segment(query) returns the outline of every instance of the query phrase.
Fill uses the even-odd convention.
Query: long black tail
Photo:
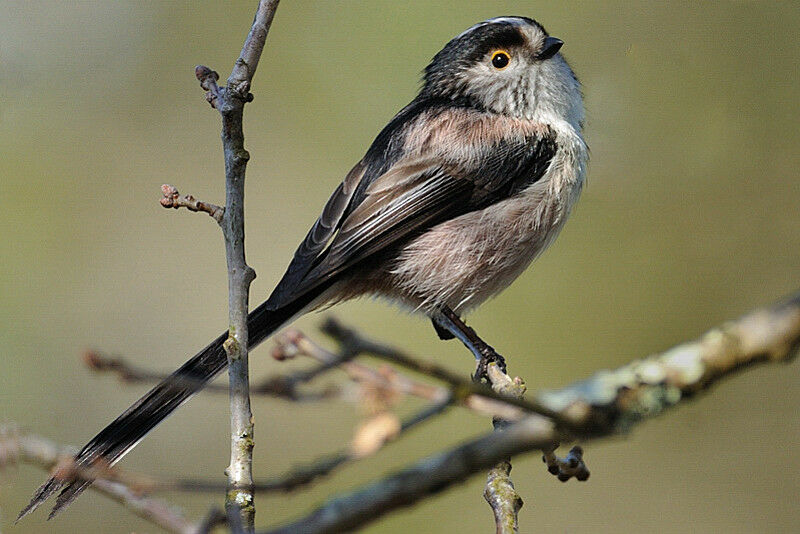
[[[227,367],[227,356],[222,346],[227,337],[227,332],[217,338],[168,377],[157,385],[93,438],[75,457],[78,467],[89,467],[99,460],[105,465],[112,465],[119,460],[156,426]],[[249,347],[256,346],[302,310],[312,298],[308,296],[278,310],[269,310],[265,302],[248,315]],[[32,512],[56,492],[61,492],[51,513],[51,518],[75,499],[92,482],[80,479],[72,481],[50,478],[36,491],[27,507],[20,512],[17,521]]]

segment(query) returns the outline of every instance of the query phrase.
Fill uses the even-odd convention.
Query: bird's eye
[[[501,70],[507,67],[510,61],[510,55],[506,51],[502,50],[498,50],[493,53],[491,61],[493,66],[497,69]]]

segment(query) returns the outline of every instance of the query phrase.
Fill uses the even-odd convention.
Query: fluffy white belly
[[[563,226],[574,196],[571,192],[557,194],[549,189],[548,181],[544,180],[530,187],[519,195],[493,205],[483,210],[469,213],[434,227],[402,248],[398,257],[387,274],[391,281],[383,286],[386,296],[398,298],[407,304],[422,311],[431,311],[445,304],[458,313],[471,309],[504,289],[523,272],[530,262],[550,244]]]

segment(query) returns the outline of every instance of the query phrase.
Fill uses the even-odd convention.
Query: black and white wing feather
[[[269,306],[278,308],[319,286],[330,282],[343,273],[378,253],[398,245],[436,225],[469,212],[481,209],[511,196],[543,177],[555,153],[555,139],[550,135],[532,135],[490,140],[484,145],[473,135],[470,142],[479,146],[468,161],[457,161],[439,146],[416,152],[410,157],[403,154],[404,139],[425,138],[414,128],[426,128],[429,122],[414,118],[448,113],[448,108],[438,109],[436,103],[423,102],[410,105],[399,114],[404,120],[393,120],[381,134],[365,156],[337,189],[296,253],[291,265],[269,299]],[[484,112],[476,110],[465,112],[462,108],[448,126],[456,129],[470,123],[463,117]]]

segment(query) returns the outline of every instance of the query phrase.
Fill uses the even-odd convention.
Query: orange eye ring
[[[500,49],[492,52],[491,57],[491,62],[493,67],[498,70],[503,70],[510,64],[511,56],[506,50]]]

